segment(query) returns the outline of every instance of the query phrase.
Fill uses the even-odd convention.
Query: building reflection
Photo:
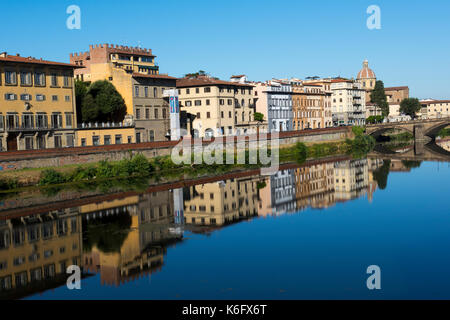
[[[101,285],[116,286],[150,275],[163,267],[168,248],[184,241],[183,232],[208,233],[232,224],[258,217],[276,216],[288,213],[297,213],[308,208],[319,209],[329,208],[337,203],[365,196],[371,201],[377,188],[385,189],[391,163],[376,159],[346,159],[337,161],[314,161],[297,166],[293,165],[270,176],[249,176],[202,184],[171,190],[166,190],[128,195],[108,197],[109,201],[96,201],[73,208],[5,220],[0,220],[0,298],[22,297],[64,285],[67,278],[66,267],[74,264],[82,267],[84,277],[98,273]],[[410,167],[416,164],[407,163]]]
[[[114,203],[107,202],[99,203],[94,206],[84,206],[80,208],[83,213],[83,224],[85,231],[84,245],[86,249],[82,260],[84,270],[91,273],[100,273],[101,285],[119,285],[146,276],[161,269],[168,246],[182,240],[182,234],[174,230],[173,192],[169,190],[124,198]]]
[[[70,265],[79,265],[82,257],[82,231],[81,216],[77,208],[63,210],[7,220],[0,220],[0,298],[20,298],[38,292],[64,285],[67,279],[66,268]]]
[[[205,226],[216,227],[238,222],[258,215],[259,198],[258,194],[260,177],[244,178],[233,179],[200,185],[192,186],[184,189],[184,222],[188,227]],[[206,231],[206,228],[194,228],[193,231]]]

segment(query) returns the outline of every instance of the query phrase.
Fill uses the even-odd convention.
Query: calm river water
[[[280,299],[450,299],[450,162],[422,162],[370,158],[358,160],[341,158],[288,166],[271,177],[247,174],[178,187],[160,186],[149,192],[126,192],[72,197],[68,191],[59,196],[62,201],[35,196],[0,200],[0,299]],[[69,290],[66,285],[66,268],[75,264],[82,269],[81,290]],[[380,266],[381,290],[368,290],[366,283],[368,277],[367,268],[372,265]]]

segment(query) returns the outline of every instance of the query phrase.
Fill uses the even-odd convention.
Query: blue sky
[[[356,77],[364,59],[368,59],[378,78],[384,81],[386,86],[410,85],[412,96],[423,98],[450,99],[449,21],[450,1],[445,0],[425,1],[381,0],[313,1],[291,0],[287,1],[245,0],[208,1],[202,0],[164,0],[131,1],[99,0],[41,1],[20,0],[2,3],[1,15],[3,28],[0,38],[0,51],[60,61],[68,61],[70,52],[87,51],[89,44],[111,43],[151,48],[156,56],[161,72],[178,76],[201,69],[226,80],[231,74],[247,74],[250,80],[265,80],[277,77],[337,76]],[[81,30],[70,30],[66,28],[66,7],[76,3],[81,9]],[[381,30],[370,30],[366,27],[367,7],[374,4],[381,8]]]

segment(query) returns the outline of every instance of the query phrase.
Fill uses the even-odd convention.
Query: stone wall
[[[0,172],[30,168],[62,167],[66,165],[95,163],[104,160],[117,161],[128,158],[132,155],[140,153],[149,158],[160,156],[166,156],[171,154],[172,150],[179,142],[167,141],[169,142],[156,142],[136,144],[129,144],[87,147],[80,147],[61,149],[20,151],[0,153]],[[319,129],[315,130],[283,132],[279,133],[279,146],[282,147],[294,145],[298,142],[311,143],[316,143],[336,141],[341,141],[352,137],[351,127],[341,127],[343,128]],[[257,136],[250,136],[247,141],[254,141]],[[204,142],[205,145],[211,142]]]

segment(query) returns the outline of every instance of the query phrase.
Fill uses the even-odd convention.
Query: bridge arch
[[[434,139],[435,138],[436,138],[439,133],[440,130],[448,126],[450,126],[450,120],[448,117],[445,121],[429,128],[428,128],[424,134],[429,137]]]

